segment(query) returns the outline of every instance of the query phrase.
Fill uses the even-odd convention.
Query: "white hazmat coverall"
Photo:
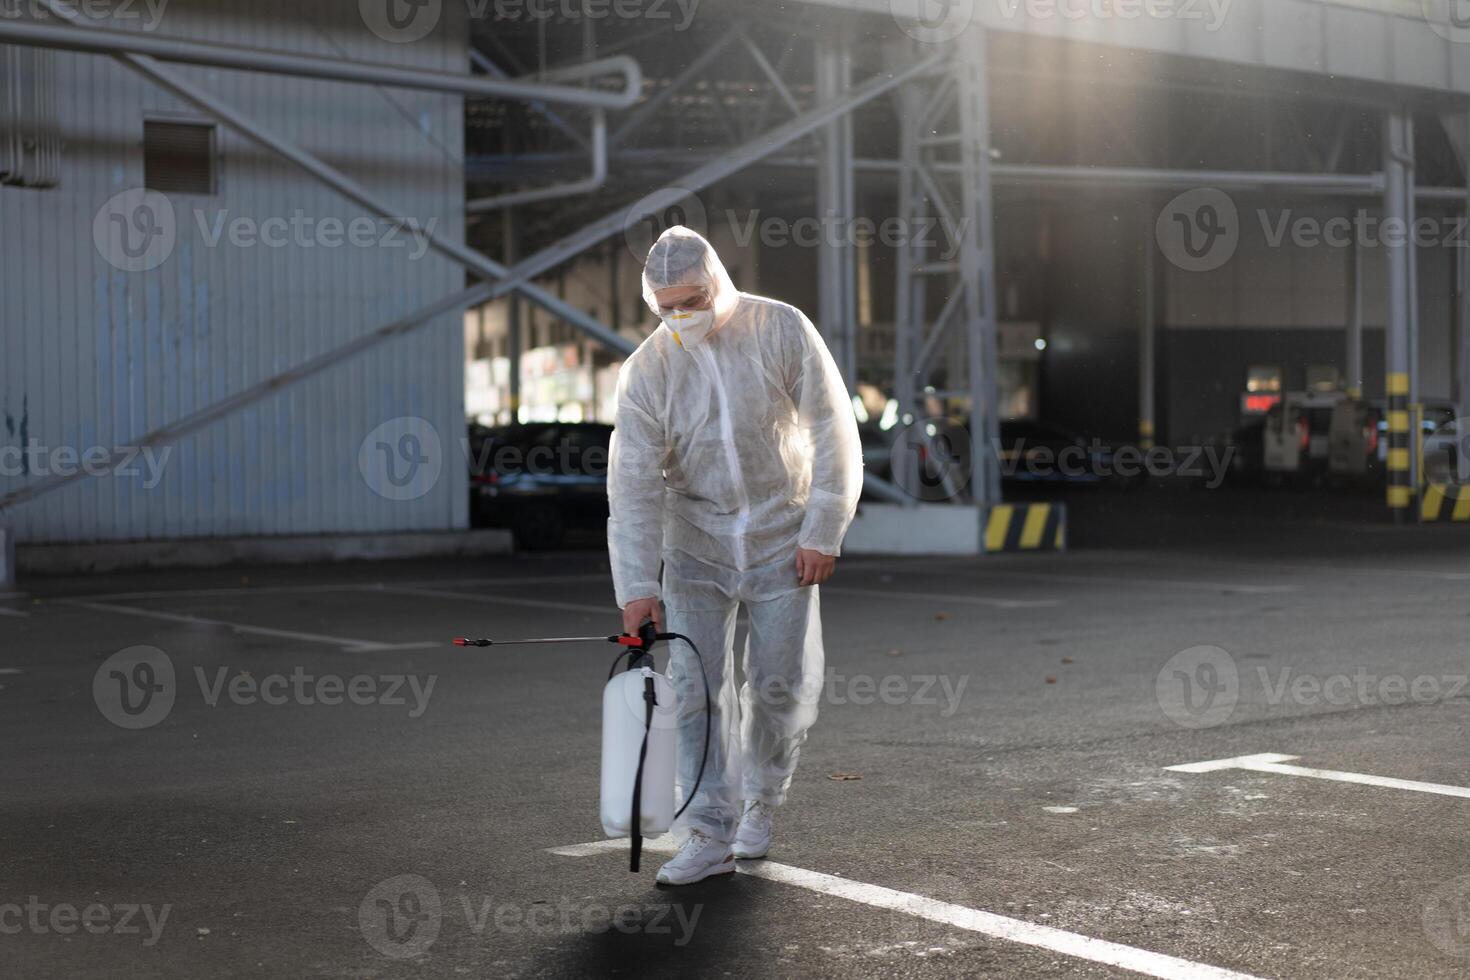
[[[825,344],[807,317],[789,304],[737,291],[711,245],[695,232],[677,225],[663,233],[650,251],[643,274],[643,298],[657,314],[654,292],[673,286],[699,286],[711,296],[713,314],[692,330],[661,325],[623,364],[619,376],[616,422],[609,459],[609,549],[617,604],[654,596],[665,604],[665,629],[693,637],[704,659],[712,701],[709,753],[702,784],[680,823],[728,843],[733,839],[743,799],[782,804],[823,687],[823,656],[817,586],[799,587],[795,561],[798,547],[836,556],[860,497],[863,471],[858,431],[848,392]],[[705,695],[699,664],[685,642],[672,641],[670,675],[679,699],[679,783],[686,794],[699,769],[705,736]],[[733,681],[736,612],[742,602],[750,619],[738,707]]]

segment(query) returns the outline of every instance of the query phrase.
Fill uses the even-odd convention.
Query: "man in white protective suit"
[[[735,870],[735,858],[762,858],[769,848],[773,809],[783,803],[823,687],[824,669],[817,585],[830,577],[860,495],[863,476],[860,441],[850,397],[830,352],[808,318],[789,304],[737,291],[713,247],[697,233],[678,225],[664,232],[649,252],[642,278],[644,300],[663,322],[622,365],[609,468],[609,551],[617,601],[629,634],[647,620],[693,639],[702,653],[712,699],[708,757],[697,793],[675,829],[684,836],[679,853],[657,872],[660,884],[686,884]],[[672,642],[670,676],[679,700],[679,781],[685,792],[694,784],[704,751],[706,699],[698,661],[685,643]],[[743,603],[749,624],[738,704],[734,681],[734,643],[737,609]]]

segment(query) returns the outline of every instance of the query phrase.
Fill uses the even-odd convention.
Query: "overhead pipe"
[[[532,101],[529,106],[540,114],[565,135],[585,149],[587,145],[586,141],[578,131],[569,123],[542,102]],[[470,62],[484,73],[496,79],[503,80],[510,79],[510,75],[472,45],[468,49]]]
[[[607,161],[607,129],[605,112],[599,109],[593,111],[591,142],[592,172],[588,177],[574,181],[475,199],[466,202],[465,209],[467,214],[476,214],[539,201],[588,193],[600,189],[606,180],[608,170]]]
[[[59,25],[0,18],[0,42],[110,55],[132,54],[152,57],[160,61],[281,74],[348,82],[471,95],[550,102],[604,109],[629,109],[642,95],[642,74],[638,63],[628,55],[619,55],[555,70],[527,78],[503,79],[256,49],[69,24]],[[623,87],[615,92],[552,83],[562,81],[581,80],[615,74],[623,76]]]

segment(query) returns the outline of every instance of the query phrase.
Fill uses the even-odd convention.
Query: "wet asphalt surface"
[[[574,550],[494,560],[178,571],[31,579],[0,605],[0,975],[21,977],[890,976],[1132,976],[1127,969],[748,873],[672,890],[653,886],[654,854],[635,877],[620,849],[567,858],[548,849],[598,841],[599,702],[612,648],[590,644],[465,652],[446,643],[451,636],[604,634],[617,629],[604,554]],[[1072,553],[959,560],[845,558],[822,596],[828,665],[819,717],[777,829],[770,861],[1200,964],[1263,977],[1456,977],[1470,973],[1470,797],[1240,768],[1189,774],[1167,766],[1275,752],[1313,769],[1470,788],[1470,528],[1400,528],[1364,522],[1361,501],[1222,491],[1218,494],[1074,496]],[[144,658],[108,659],[140,644],[159,651]]]

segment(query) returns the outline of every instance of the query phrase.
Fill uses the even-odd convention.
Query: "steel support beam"
[[[612,109],[630,108],[641,96],[642,78],[638,62],[623,54],[571,69],[563,69],[532,79],[502,79],[232,46],[70,24],[52,24],[0,18],[0,43],[31,45],[97,54],[149,56],[161,61],[280,74],[355,83]],[[583,78],[611,74],[622,75],[624,84],[618,91],[550,84],[548,78]],[[69,19],[48,7],[61,20]]]
[[[1407,240],[1403,249],[1406,259],[1407,278],[1406,282],[1407,304],[1409,383],[1409,401],[1411,406],[1420,404],[1419,380],[1420,376],[1419,339],[1418,251],[1415,233],[1417,214],[1415,190],[1416,172],[1413,115],[1406,110],[1403,115],[1403,124],[1404,215]],[[1418,456],[1419,432],[1416,427],[1410,439],[1411,473],[1418,473]],[[1417,495],[1419,490],[1416,480],[1412,491]]]
[[[1382,196],[1385,188],[1383,172],[1360,174],[1321,174],[1279,171],[1229,171],[1055,166],[1036,164],[992,164],[992,184],[998,187],[1135,187],[1141,189],[1190,189],[1202,186],[1251,192],[1290,190],[1297,193],[1342,197]],[[718,153],[693,152],[678,148],[641,148],[612,154],[613,162],[631,165],[674,162],[697,166],[718,158]],[[1466,196],[1464,187],[1415,186],[1417,200],[1464,205]],[[854,170],[863,173],[896,173],[903,167],[900,159],[854,158]],[[515,157],[540,172],[548,165],[572,164],[581,158],[557,152]],[[763,166],[808,170],[817,165],[817,157],[779,156],[760,161]],[[934,173],[957,173],[960,165],[952,163],[932,163],[927,168]],[[500,157],[472,157],[470,161],[507,159]]]
[[[895,340],[893,394],[901,414],[913,412],[917,403],[917,380],[919,373],[914,364],[914,353],[917,348],[916,338],[921,320],[917,309],[922,303],[923,281],[913,273],[916,260],[911,238],[905,238],[895,250],[894,335]],[[900,164],[898,184],[898,215],[905,220],[922,205],[917,173],[919,165],[919,121],[924,103],[924,95],[916,82],[902,87],[896,94],[900,132]],[[906,466],[893,471],[895,482],[907,492],[915,495],[918,473],[911,467]]]
[[[960,287],[965,291],[963,311],[968,347],[968,383],[971,407],[970,423],[972,479],[971,492],[973,502],[985,508],[1001,502],[998,419],[996,310],[988,87],[986,42],[989,33],[973,25],[957,42],[960,51],[955,63],[957,113],[959,122],[961,179],[961,218],[966,227],[956,230],[960,237]]]
[[[1174,170],[1146,168],[1059,166],[1028,164],[995,164],[993,170],[997,183],[1024,183],[1030,185],[1057,183],[1065,186],[1106,185],[1134,185],[1152,188],[1176,187],[1186,189],[1204,186],[1249,189],[1284,188],[1325,193],[1380,193],[1382,189],[1382,174],[1348,175],[1261,171]]]
[[[1400,243],[1386,248],[1388,267],[1388,312],[1385,348],[1385,375],[1388,404],[1387,502],[1395,523],[1405,522],[1412,499],[1408,400],[1411,370],[1409,332],[1409,267],[1407,249]],[[1408,150],[1405,143],[1406,127],[1403,111],[1392,111],[1384,119],[1384,168],[1386,176],[1383,206],[1385,225],[1393,221],[1401,227],[1406,216]]]
[[[1456,333],[1453,351],[1455,368],[1454,373],[1456,399],[1462,416],[1470,414],[1470,248],[1454,249],[1457,272],[1456,285]],[[1461,147],[1460,161],[1465,182],[1463,204],[1466,214],[1470,214],[1470,111],[1463,115],[1464,137]]]
[[[845,233],[856,212],[853,179],[853,134],[851,114],[843,114],[823,127],[817,173],[816,204],[821,227],[838,230],[835,239],[823,241],[818,253],[818,326],[850,388],[856,383],[855,249]],[[816,41],[816,96],[820,104],[841,98],[851,86],[851,54],[846,38]]]
[[[851,91],[846,97],[814,108],[737,147],[726,150],[627,208],[616,209],[518,263],[508,271],[507,277],[495,286],[494,296],[502,295],[570,259],[645,217],[662,213],[664,209],[680,202],[684,197],[742,169],[821,127],[833,119],[862,105],[942,63],[948,55],[941,52],[920,60],[892,73],[871,78]]]

